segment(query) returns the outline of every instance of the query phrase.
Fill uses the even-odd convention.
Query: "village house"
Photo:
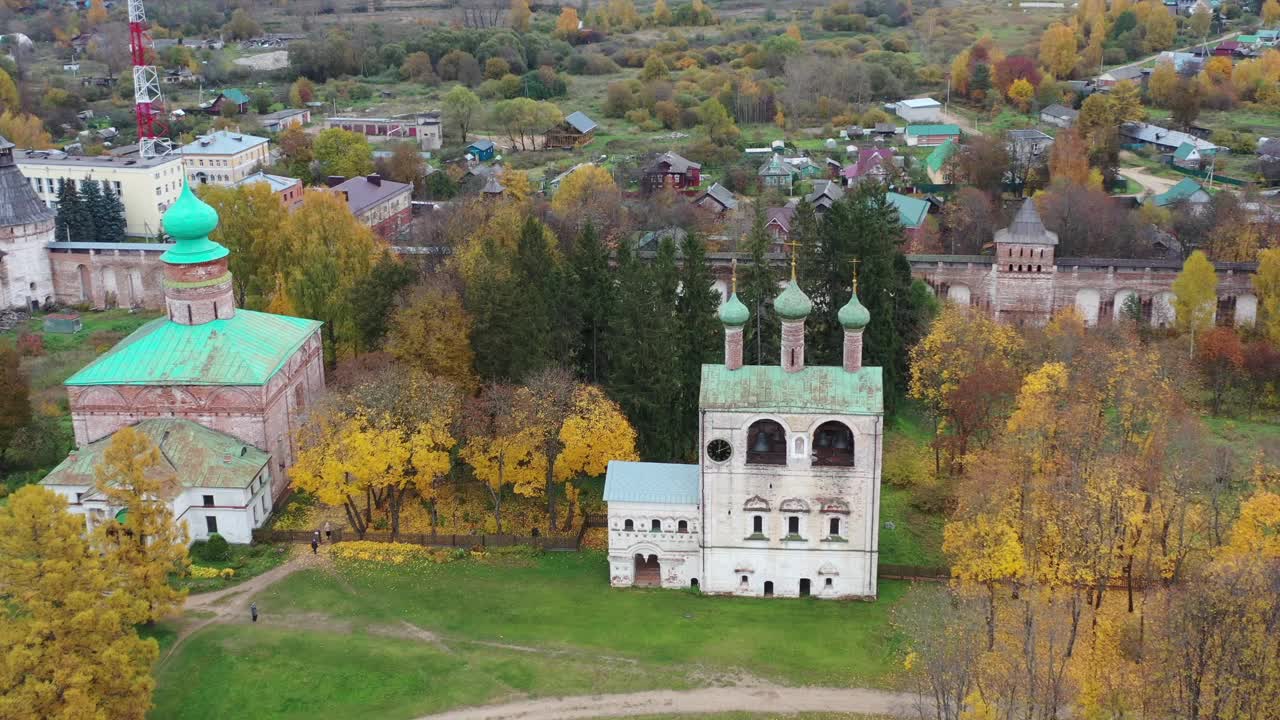
[[[347,179],[331,178],[327,181],[332,191],[341,195],[356,218],[385,240],[393,240],[407,230],[412,220],[411,215],[412,184],[395,182],[383,179],[378,173]]]
[[[899,223],[903,229],[905,239],[910,243],[917,242],[923,238],[924,228],[930,206],[928,201],[894,192],[886,192],[886,201],[897,210]]]
[[[248,95],[237,89],[226,89],[216,94],[213,99],[200,106],[207,114],[216,115],[222,114],[224,105],[230,104],[235,106],[236,115],[248,112],[251,101]]]
[[[1024,166],[1034,165],[1046,161],[1048,152],[1054,141],[1053,137],[1039,130],[1033,129],[1014,129],[1007,132],[1008,143],[1007,147],[1010,158],[1014,163]]]
[[[789,195],[791,194],[796,173],[795,169],[790,164],[783,162],[776,154],[771,156],[758,170],[757,175],[761,190],[766,191],[772,189],[782,191]]]
[[[303,194],[303,187],[300,179],[270,174],[260,171],[231,184],[236,187],[248,186],[253,184],[264,183],[277,195],[286,208],[291,209],[301,203]]]
[[[826,176],[827,172],[825,165],[817,163],[812,159],[806,156],[799,157],[783,158],[784,162],[791,166],[799,178],[806,179],[820,178]]]
[[[744,366],[742,357],[743,329],[751,320],[750,312],[733,291],[719,311],[725,338],[724,363],[702,366],[699,445],[702,449],[698,465],[612,461],[608,466],[604,495],[608,508],[610,583],[616,587],[641,586],[696,589],[710,593],[758,597],[874,598],[877,594],[880,475],[883,432],[882,369],[862,366],[862,334],[871,317],[855,294],[837,313],[844,332],[844,354],[841,366],[808,366],[805,361],[805,321],[814,306],[796,282],[793,260],[792,279],[772,304],[782,321],[780,365]]]
[[[260,120],[264,130],[268,132],[278,133],[293,127],[301,127],[311,122],[311,114],[309,109],[290,108],[262,115]]]
[[[1079,111],[1073,109],[1060,104],[1055,103],[1043,108],[1040,113],[1040,118],[1041,122],[1061,128],[1068,128],[1073,126],[1078,119]]]
[[[1148,145],[1163,153],[1173,153],[1184,144],[1190,144],[1203,155],[1207,152],[1218,152],[1226,150],[1208,141],[1187,133],[1145,123],[1133,122],[1122,124],[1119,129],[1120,136],[1128,142]]]
[[[926,124],[931,123],[939,123],[944,119],[942,115],[942,104],[936,100],[926,97],[901,100],[892,105],[893,111],[908,123]]]
[[[716,215],[723,215],[735,211],[738,207],[738,200],[732,192],[718,183],[714,183],[704,193],[694,200],[693,205]]]
[[[956,125],[950,124],[935,124],[931,125],[908,125],[905,131],[907,146],[935,146],[940,145],[948,141],[959,141],[961,134],[960,128]]]
[[[947,163],[955,154],[958,150],[958,143],[949,140],[938,146],[927,156],[925,161],[926,171],[931,183],[940,185],[948,183]]]
[[[252,174],[270,162],[269,142],[266,138],[219,129],[180,148],[179,153],[182,157],[188,181],[195,184],[232,185]]]
[[[814,191],[804,196],[805,201],[813,207],[815,214],[822,216],[837,202],[844,196],[844,190],[836,181],[822,181],[816,185]]]
[[[1202,151],[1190,142],[1183,142],[1174,152],[1172,156],[1172,161],[1174,165],[1188,169],[1199,170],[1207,159],[1213,156],[1215,153],[1209,150]]]
[[[1095,80],[1095,85],[1098,90],[1104,91],[1109,89],[1119,82],[1124,81],[1131,81],[1139,84],[1144,79],[1144,72],[1142,68],[1135,66],[1125,66],[1105,72],[1098,76]]]
[[[651,191],[668,188],[679,190],[699,187],[701,179],[701,165],[688,160],[673,152],[668,151],[660,155],[643,169],[642,182],[645,191]]]
[[[393,117],[371,117],[333,116],[325,119],[325,128],[338,128],[363,135],[370,140],[405,140],[417,142],[422,150],[439,150],[443,141],[442,121],[439,112],[410,113]]]
[[[496,146],[491,140],[477,140],[466,146],[467,154],[471,156],[475,161],[482,162],[492,161],[496,155]]]
[[[593,139],[597,124],[582,112],[578,111],[567,116],[561,124],[554,128],[548,130],[545,134],[544,149],[561,149],[572,150],[586,145]]]
[[[1194,213],[1202,212],[1211,200],[1211,196],[1201,185],[1191,178],[1184,178],[1171,188],[1163,193],[1152,196],[1150,200],[1156,207],[1169,208],[1185,205]]]
[[[856,160],[842,169],[841,176],[845,185],[851,187],[865,180],[886,185],[890,183],[890,178],[896,175],[900,159],[896,156],[891,148],[883,147],[868,147],[859,149]]]
[[[794,205],[780,208],[767,208],[766,213],[766,222],[765,229],[773,239],[770,250],[777,252],[782,250],[783,244],[789,241],[792,223],[796,211]]]

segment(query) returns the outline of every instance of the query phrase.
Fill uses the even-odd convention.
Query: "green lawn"
[[[1265,422],[1256,422],[1220,417],[1205,417],[1204,421],[1213,433],[1208,439],[1212,446],[1224,448],[1232,454],[1237,468],[1245,469],[1251,466],[1260,453],[1272,463],[1280,462],[1280,424]]]
[[[219,569],[230,568],[235,569],[235,575],[229,579],[184,577],[176,580],[177,586],[186,588],[192,593],[211,592],[229,587],[261,574],[281,564],[287,557],[287,548],[281,545],[261,544],[251,545],[229,545],[230,557],[225,561],[206,561],[192,556],[192,564]]]
[[[719,597],[669,590],[615,590],[607,584],[607,560],[602,553],[550,553],[536,556],[505,556],[428,566],[424,569],[362,564],[340,566],[340,576],[320,570],[302,570],[254,597],[264,620],[257,625],[215,625],[192,636],[158,671],[155,718],[300,718],[313,716],[404,718],[460,706],[523,697],[705,686],[745,672],[782,683],[893,687],[902,638],[889,626],[890,612],[909,586],[901,582],[881,582],[879,600],[873,603]],[[412,638],[402,621],[436,634],[438,643]]]

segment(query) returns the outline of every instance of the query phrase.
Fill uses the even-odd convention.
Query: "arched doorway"
[[[85,265],[81,264],[77,266],[77,271],[79,282],[79,299],[86,302],[90,297],[90,273],[88,269]]]
[[[1100,311],[1101,299],[1099,290],[1087,288],[1076,291],[1075,306],[1087,326],[1092,327],[1098,324]]]
[[[967,285],[961,284],[956,284],[949,287],[947,293],[947,300],[962,307],[968,307],[971,303],[971,294],[970,289]]]
[[[657,556],[653,554],[647,556],[637,553],[634,557],[634,587],[661,587],[661,570],[659,561]]]

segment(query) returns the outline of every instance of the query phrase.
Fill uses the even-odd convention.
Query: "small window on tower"
[[[624,520],[624,531],[634,531],[634,521],[630,519]]]

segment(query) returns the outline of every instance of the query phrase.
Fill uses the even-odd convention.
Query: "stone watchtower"
[[[1028,198],[1023,203],[1010,226],[996,232],[994,238],[996,254],[992,270],[998,281],[993,283],[992,309],[997,320],[1018,324],[1038,324],[1052,314],[1055,265],[1055,250],[1058,243],[1058,234],[1047,231],[1033,200]]]
[[[55,213],[44,205],[14,162],[14,144],[0,135],[0,308],[21,307],[32,309],[52,300],[54,292],[47,245],[54,240]]]

